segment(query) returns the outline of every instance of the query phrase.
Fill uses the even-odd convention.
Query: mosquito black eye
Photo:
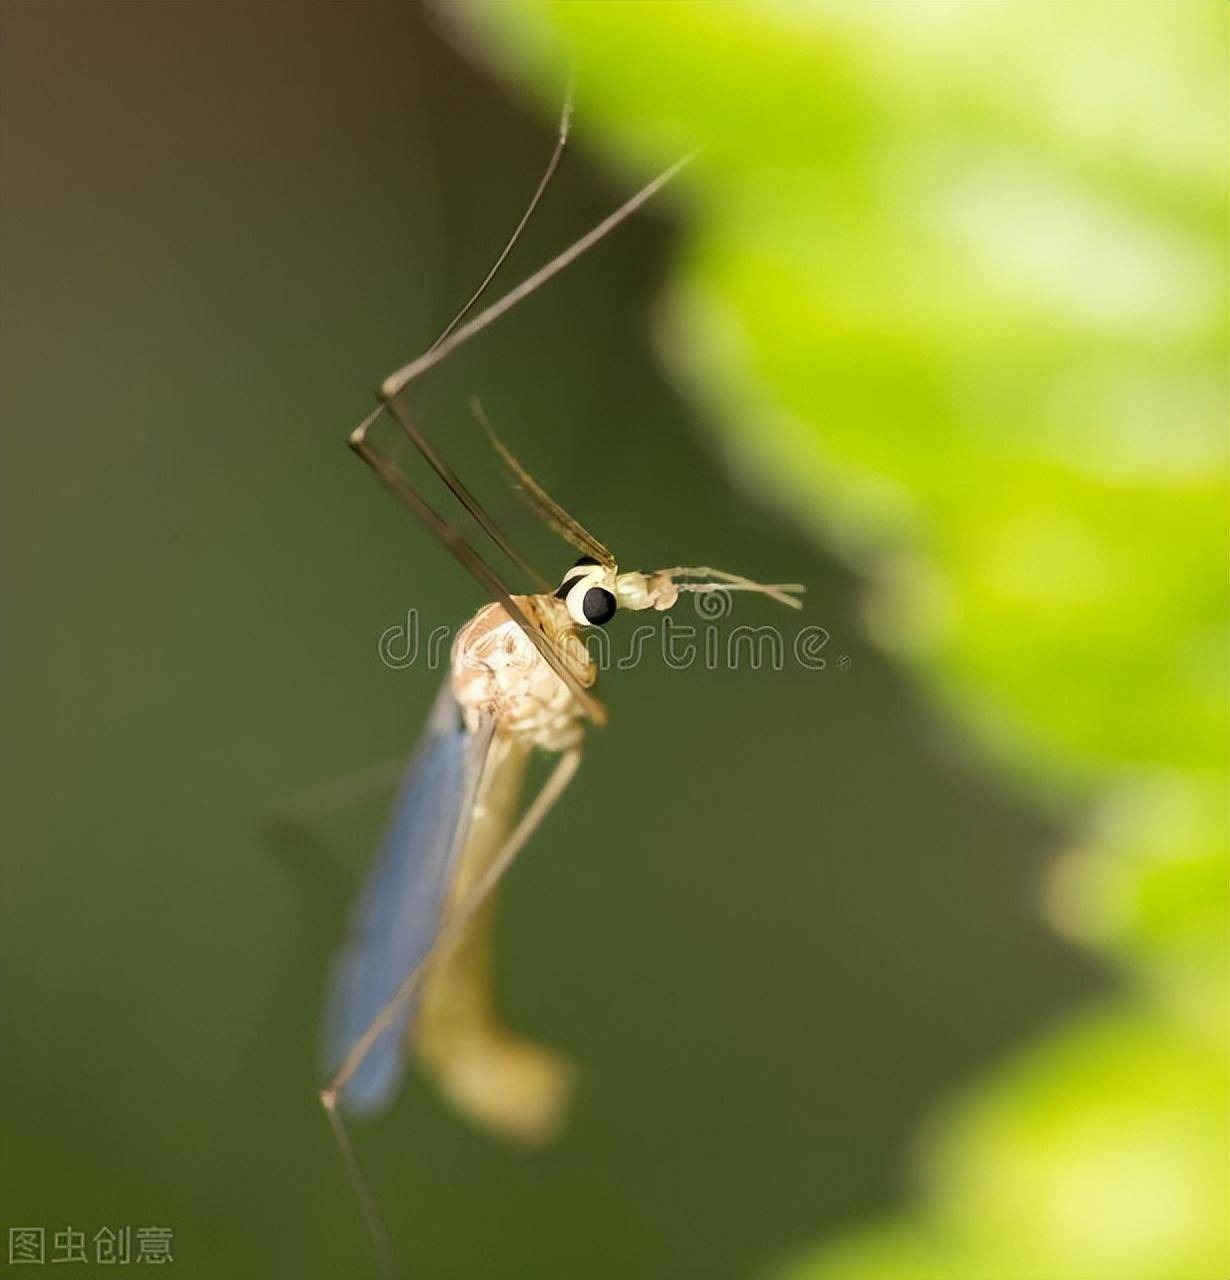
[[[581,556],[575,563],[573,567],[595,566],[599,564],[598,560],[590,556]]]
[[[602,587],[591,587],[586,591],[582,603],[582,611],[588,623],[595,626],[604,626],[615,615],[617,606],[614,594]]]

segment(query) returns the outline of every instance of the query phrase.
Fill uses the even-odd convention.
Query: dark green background
[[[428,625],[462,621],[482,597],[344,446],[380,377],[424,347],[489,263],[541,171],[554,129],[441,39],[412,8],[374,4],[9,3],[3,5],[3,402],[5,465],[4,1225],[173,1227],[177,1276],[352,1277],[374,1269],[317,1100],[316,1018],[324,966],[381,821],[378,800],[337,814],[296,838],[267,838],[278,798],[409,749],[439,676],[380,665],[375,638],[415,605]],[[650,348],[652,305],[672,253],[671,202],[664,200],[444,369],[415,399],[435,436],[551,576],[572,559],[505,494],[463,407],[474,390],[521,457],[632,566],[699,561],[810,586],[802,620],[743,601],[735,621],[826,626],[850,669],[672,672],[655,660],[603,679],[613,723],[592,737],[581,776],[511,880],[502,924],[503,980],[511,1020],[575,1054],[583,1075],[573,1126],[554,1149],[526,1156],[469,1131],[415,1080],[390,1116],[359,1131],[360,1148],[409,1274],[437,1277],[745,1276],[901,1194],[916,1122],[953,1088],[1099,984],[1088,964],[1050,939],[1036,916],[1039,876],[1057,833],[994,785],[857,630],[858,583],[819,554],[714,458],[705,429],[662,379]],[[589,227],[646,176],[606,172],[586,149],[583,84],[574,150],[509,269],[510,283]]]

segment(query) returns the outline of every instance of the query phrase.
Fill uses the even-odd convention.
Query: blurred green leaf
[[[475,6],[491,50],[554,106],[568,59],[576,59],[583,128],[642,173],[697,145],[702,153],[677,186],[688,228],[659,328],[660,350],[710,418],[736,475],[794,513],[868,576],[867,626],[883,644],[913,664],[935,697],[1044,802],[1090,813],[1087,834],[1055,869],[1046,904],[1056,926],[1116,956],[1137,984],[1130,1011],[1093,1014],[981,1086],[951,1112],[921,1164],[925,1208],[830,1249],[797,1273],[807,1277],[1198,1278],[1225,1274],[1225,1134],[1226,344],[1225,8],[1194,4],[967,4],[566,4]]]
[[[940,1128],[925,1157],[933,1184],[923,1211],[879,1224],[799,1266],[797,1274],[814,1279],[908,1277],[912,1280],[1019,1280],[1036,1276],[1063,1280],[1183,1280],[1217,1276],[1224,1251],[1226,1078],[1215,1060],[1183,1040],[1162,1033],[1149,1013],[1123,1009],[1088,1019],[1015,1063],[966,1098]]]

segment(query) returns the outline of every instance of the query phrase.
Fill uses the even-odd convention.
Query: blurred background
[[[325,967],[382,822],[380,795],[287,829],[273,820],[300,793],[409,751],[440,675],[380,662],[377,638],[416,608],[424,627],[457,625],[482,596],[344,445],[384,375],[426,347],[485,271],[522,211],[549,155],[570,62],[577,80],[574,146],[506,271],[510,284],[579,236],[662,166],[697,145],[702,154],[662,198],[412,392],[432,436],[549,577],[573,559],[507,494],[464,405],[475,392],[516,454],[631,567],[700,562],[809,587],[800,619],[742,599],[726,624],[824,627],[825,668],[670,670],[657,655],[602,680],[612,725],[591,737],[582,774],[509,880],[501,917],[501,983],[510,1021],[574,1055],[582,1074],[571,1128],[546,1151],[512,1151],[467,1128],[419,1081],[356,1139],[407,1273],[446,1277],[782,1276],[909,1280],[1212,1280],[1225,1274],[1225,10],[1203,5],[507,5],[436,8],[363,2],[230,5],[4,0],[1,31],[5,648],[3,1226],[63,1231],[168,1226],[181,1276],[363,1276],[375,1268],[318,1101],[317,1016]]]

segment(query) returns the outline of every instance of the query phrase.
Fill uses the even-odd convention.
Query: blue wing
[[[465,839],[474,791],[491,735],[467,732],[446,681],[408,767],[397,800],[374,861],[351,914],[347,941],[332,963],[326,1009],[324,1045],[327,1069],[333,1073],[434,944],[456,857]],[[392,1103],[405,1070],[405,1040],[414,1007],[411,999],[375,1041],[341,1094],[342,1103],[355,1113],[376,1113]]]

